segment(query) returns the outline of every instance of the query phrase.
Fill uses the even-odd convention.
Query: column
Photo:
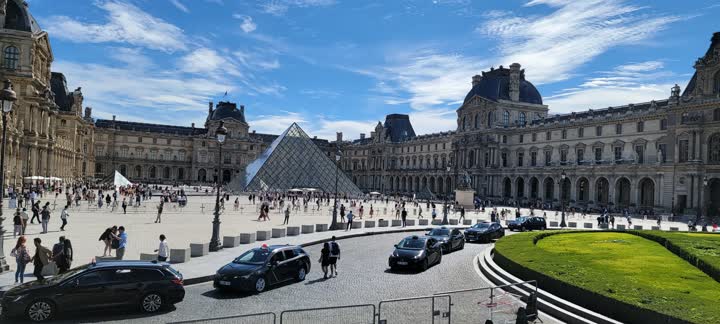
[[[577,196],[577,183],[578,179],[576,177],[573,182],[571,179],[570,190],[570,200],[573,200],[578,201]]]
[[[662,174],[657,174],[656,177],[655,181],[656,185],[655,190],[655,197],[654,202],[656,206],[663,206],[663,196],[664,178]]]
[[[629,178],[630,182],[630,204],[635,204],[637,207],[638,203],[638,192],[637,177],[631,177]]]

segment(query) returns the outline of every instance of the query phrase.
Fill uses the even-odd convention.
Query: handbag
[[[113,239],[111,242],[111,248],[114,249],[118,249],[120,245],[120,241],[117,239]]]

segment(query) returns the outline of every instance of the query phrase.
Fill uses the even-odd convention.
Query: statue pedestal
[[[470,189],[456,189],[455,192],[455,199],[458,203],[459,205],[463,206],[467,209],[470,208],[474,208],[474,194],[475,194],[474,190]]]

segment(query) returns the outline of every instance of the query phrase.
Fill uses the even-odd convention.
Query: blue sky
[[[353,1],[345,0],[100,0],[94,1],[30,0],[30,11],[48,33],[55,56],[53,70],[65,73],[71,88],[82,86],[85,102],[97,117],[189,126],[193,121],[200,126],[205,120],[208,101],[230,100],[245,105],[249,126],[259,132],[281,133],[291,122],[298,122],[310,134],[332,139],[336,131],[344,131],[346,138],[357,138],[361,132],[367,133],[388,113],[408,113],[418,134],[455,129],[455,111],[470,88],[471,77],[494,66],[519,62],[526,70],[526,78],[538,87],[553,114],[667,98],[674,82],[684,87],[691,76],[693,62],[706,51],[713,32],[719,31],[720,0],[655,1],[593,0],[526,0],[522,1],[420,0]]]

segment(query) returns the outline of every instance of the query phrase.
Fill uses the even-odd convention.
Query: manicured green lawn
[[[667,238],[677,245],[706,262],[712,265],[716,268],[720,269],[720,234],[698,233],[675,233],[671,232],[651,231],[652,234]]]
[[[540,233],[524,233],[505,237],[496,243],[496,250],[506,257],[526,267],[591,291],[635,305],[679,318],[698,323],[720,323],[720,284],[704,273],[655,242],[631,234],[608,232],[591,232],[587,233],[566,233],[542,238],[534,246],[531,239]],[[701,234],[672,233],[676,235],[685,235],[692,239]]]

